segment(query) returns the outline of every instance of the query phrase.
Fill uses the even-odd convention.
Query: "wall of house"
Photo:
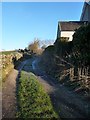
[[[69,40],[67,41],[72,41],[73,37],[74,31],[61,31],[61,37],[69,37]]]
[[[88,3],[85,3],[84,6],[81,17],[81,19],[79,20],[84,21],[89,21],[90,23],[90,3],[86,4]]]
[[[60,38],[61,34],[61,32],[59,28],[59,24],[58,26],[57,35],[57,39]]]
[[[88,10],[88,19],[90,23],[90,3],[89,1]]]

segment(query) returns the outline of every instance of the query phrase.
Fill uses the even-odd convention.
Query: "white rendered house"
[[[57,39],[62,38],[66,38],[69,40],[67,41],[72,41],[72,38],[75,31],[77,29],[81,26],[85,24],[87,22],[75,21],[61,21],[63,22],[58,22],[58,26],[57,35]]]
[[[72,41],[73,37],[73,35],[76,29],[77,29],[81,26],[88,23],[89,21],[90,23],[90,0],[85,0],[82,12],[81,16],[80,21],[62,21],[58,22],[57,37],[57,39],[62,38],[60,37],[66,38],[69,40],[67,41]]]

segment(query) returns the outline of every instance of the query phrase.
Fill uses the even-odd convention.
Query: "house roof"
[[[60,30],[63,31],[74,31],[79,28],[79,27],[85,23],[86,22],[78,21],[64,21],[66,22],[63,21],[58,23],[59,27]]]

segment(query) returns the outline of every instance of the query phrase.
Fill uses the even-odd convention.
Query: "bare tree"
[[[34,53],[36,53],[39,48],[39,40],[37,39],[35,39],[34,42],[29,44],[28,46],[28,50],[29,50]]]

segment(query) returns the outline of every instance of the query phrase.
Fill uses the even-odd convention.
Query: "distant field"
[[[0,54],[4,54],[6,55],[17,52],[14,50],[12,51],[4,51],[0,52]]]

